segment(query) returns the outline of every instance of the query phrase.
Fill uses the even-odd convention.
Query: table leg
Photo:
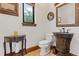
[[[11,55],[12,53],[12,42],[9,42],[10,50]]]
[[[22,57],[23,55],[23,39],[22,41]]]
[[[25,41],[25,53],[27,53],[26,48],[26,38]]]
[[[4,56],[6,56],[6,42],[4,42]]]

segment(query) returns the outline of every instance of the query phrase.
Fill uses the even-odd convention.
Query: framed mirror
[[[61,27],[66,26],[64,27],[75,26],[79,26],[78,16],[79,10],[79,5],[78,7],[79,4],[73,3],[65,3],[63,4],[62,4],[57,7],[56,8],[56,25],[57,27]]]

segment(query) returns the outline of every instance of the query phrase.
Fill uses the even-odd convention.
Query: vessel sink
[[[64,32],[66,33],[62,32],[53,32],[54,35],[58,37],[68,38],[72,38],[73,37],[73,33],[68,33]]]

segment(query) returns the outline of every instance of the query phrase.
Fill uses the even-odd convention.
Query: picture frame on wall
[[[23,3],[23,23],[22,24],[27,26],[29,25],[32,26],[30,25],[35,25],[34,13],[35,7],[35,3]]]
[[[0,3],[0,13],[9,15],[18,16],[18,3]]]

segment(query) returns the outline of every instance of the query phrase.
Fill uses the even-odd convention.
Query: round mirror
[[[53,12],[49,12],[47,16],[47,19],[50,21],[54,19],[54,13]]]

